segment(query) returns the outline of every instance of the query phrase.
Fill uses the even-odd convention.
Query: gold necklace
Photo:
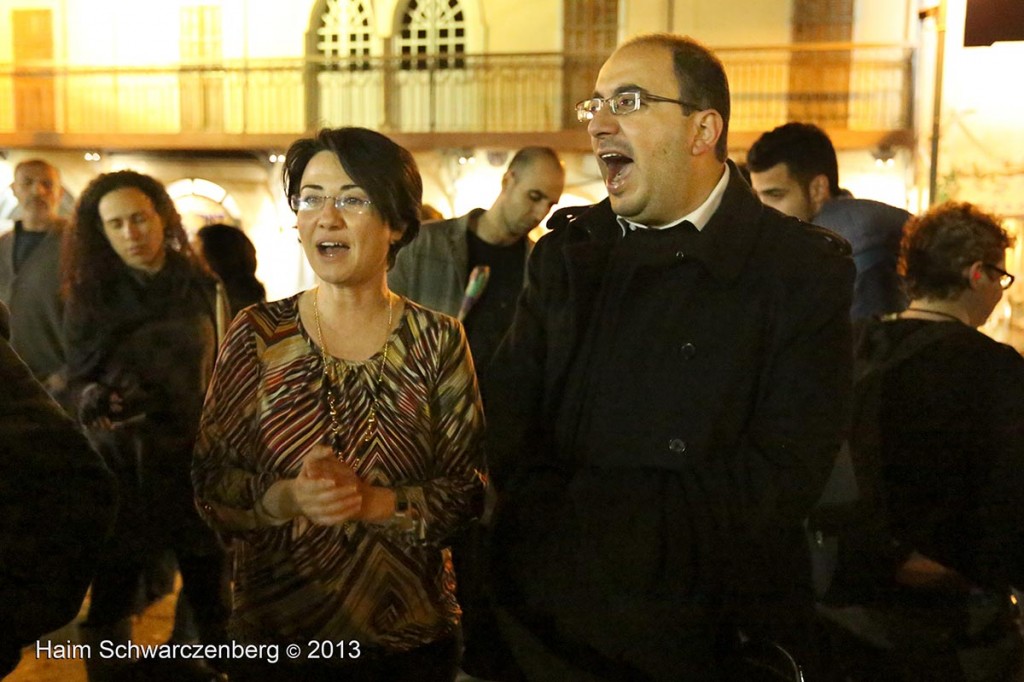
[[[332,446],[337,454],[340,450],[341,432],[339,417],[338,397],[334,391],[328,368],[328,357],[323,338],[318,307],[319,286],[314,292],[314,317],[323,370],[323,387],[326,392],[331,426]],[[363,437],[363,442],[369,442],[376,433],[377,421],[377,413],[380,391],[384,376],[390,344],[391,328],[393,320],[393,298],[389,292],[388,297],[388,316],[385,340],[365,431]],[[354,465],[358,465],[360,459],[356,457]]]

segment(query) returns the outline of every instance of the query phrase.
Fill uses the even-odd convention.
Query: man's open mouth
[[[607,171],[605,179],[606,185],[609,193],[613,193],[622,187],[632,168],[634,163],[632,158],[618,152],[606,152],[599,155]]]

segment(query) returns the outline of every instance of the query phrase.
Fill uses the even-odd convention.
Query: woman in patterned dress
[[[193,479],[201,512],[212,526],[235,537],[235,602],[229,631],[236,643],[278,646],[279,661],[270,654],[236,661],[232,680],[310,679],[453,680],[457,669],[456,631],[459,618],[447,539],[480,512],[483,488],[480,442],[483,418],[472,362],[461,325],[456,320],[421,307],[390,292],[385,276],[398,250],[418,233],[422,183],[411,154],[384,136],[362,128],[328,129],[293,144],[286,156],[284,182],[306,256],[317,277],[317,287],[285,299],[248,308],[234,320],[220,354],[204,410],[193,465]]]

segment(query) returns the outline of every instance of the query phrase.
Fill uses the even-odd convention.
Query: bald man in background
[[[32,158],[16,164],[11,188],[19,204],[20,216],[12,230],[0,235],[0,300],[10,308],[10,344],[50,394],[60,401],[66,385],[65,368],[65,343],[62,330],[63,305],[59,294],[60,274],[60,244],[66,221],[56,213],[63,194],[58,170],[44,159]]]
[[[522,287],[526,260],[530,250],[528,235],[557,203],[564,189],[565,172],[557,153],[548,147],[526,147],[516,153],[502,178],[502,190],[490,209],[474,209],[462,217],[426,224],[415,240],[399,252],[396,263],[388,277],[391,289],[425,306],[460,318],[464,324],[478,374],[483,372],[511,322],[516,300]],[[478,295],[467,296],[467,285],[485,267],[489,272]]]

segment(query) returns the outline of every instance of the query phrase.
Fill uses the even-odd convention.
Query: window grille
[[[465,69],[466,34],[464,13],[458,0],[409,0],[402,18],[402,24],[398,42],[398,52],[401,56],[401,70],[426,70],[431,68],[430,56],[437,55],[433,67],[439,69]]]
[[[327,8],[322,17],[321,25],[317,30],[318,39],[317,46],[318,52],[325,57],[328,64],[336,68],[365,71],[371,68],[370,62],[373,20],[372,9],[368,0],[327,0]]]

